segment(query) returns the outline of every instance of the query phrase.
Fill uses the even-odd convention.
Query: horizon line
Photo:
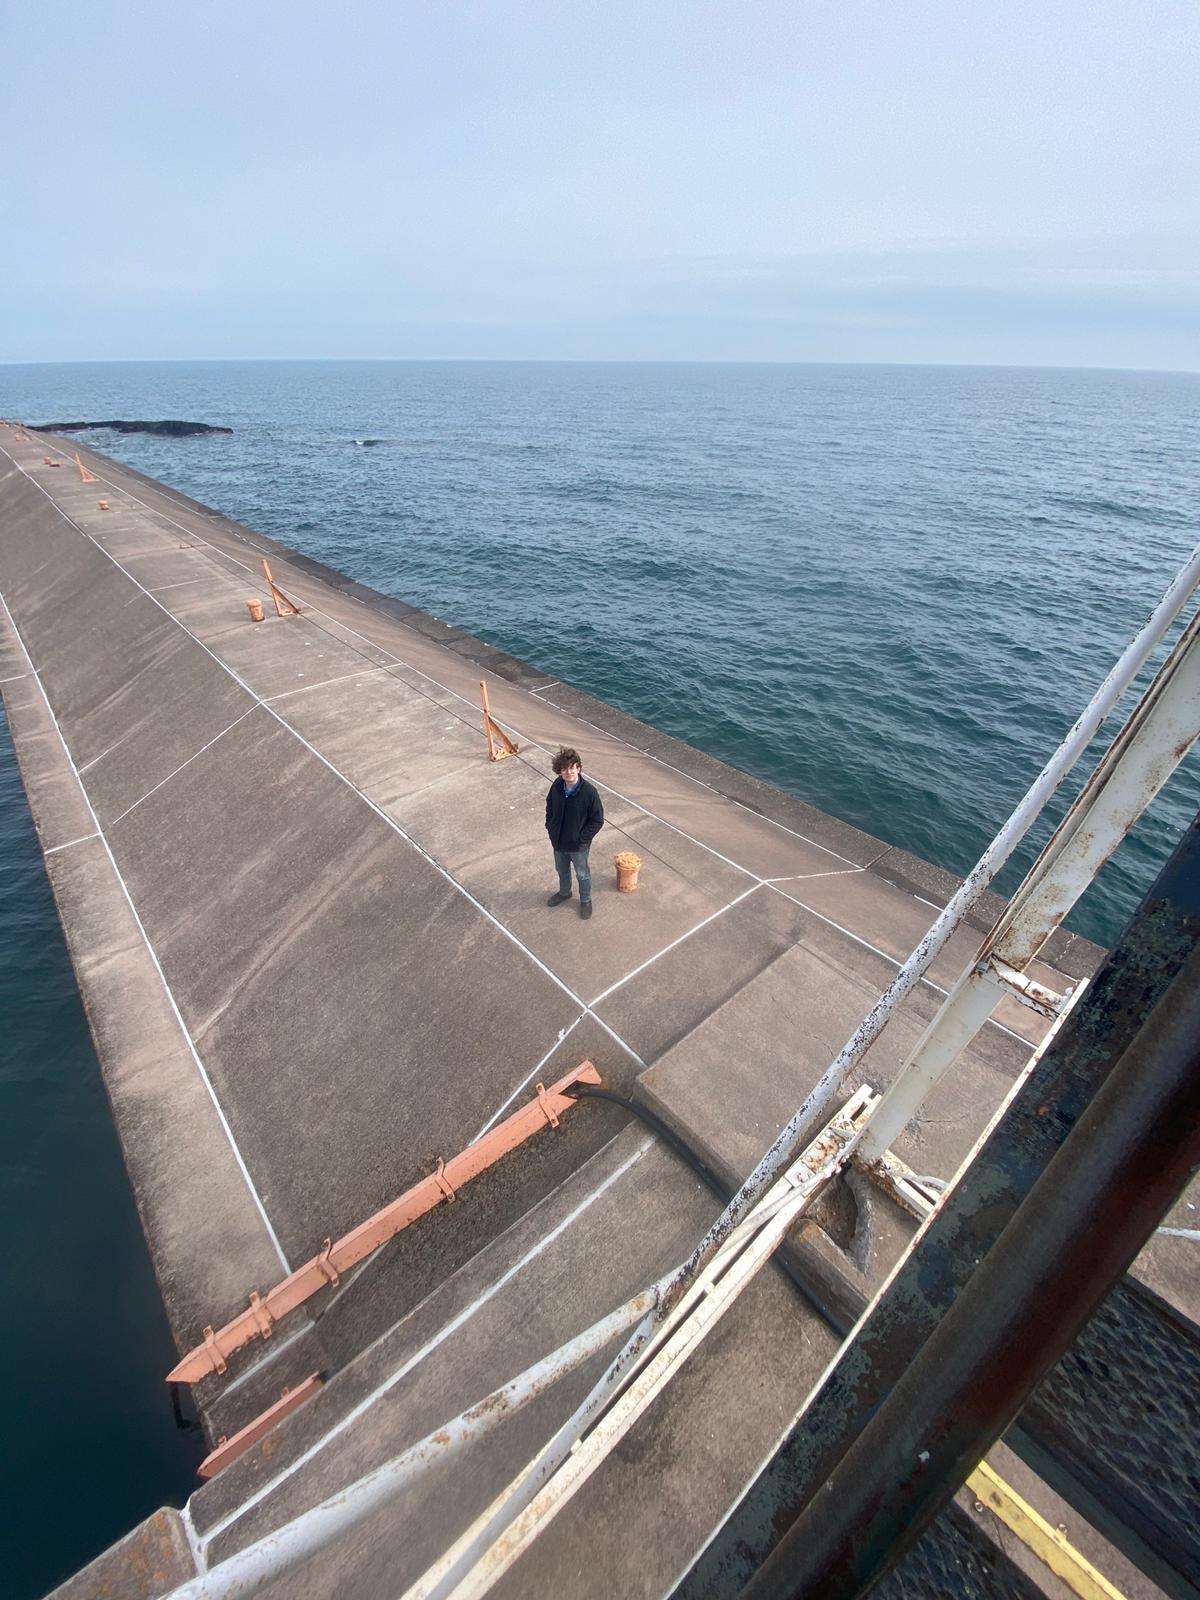
[[[173,356],[169,357],[59,358],[48,360],[14,360],[0,357],[0,368],[139,365],[329,364],[394,365],[498,365],[787,367],[915,368],[921,370],[964,370],[1098,372],[1199,377],[1200,369],[1047,362],[913,361],[873,360],[796,360],[718,357],[560,357],[312,356]]]

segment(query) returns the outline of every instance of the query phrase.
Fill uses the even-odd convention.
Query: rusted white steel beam
[[[491,1431],[633,1326],[651,1309],[661,1286],[656,1285],[642,1292],[506,1384],[367,1475],[204,1573],[172,1591],[167,1600],[231,1600],[296,1566],[365,1521],[430,1466],[443,1461]]]
[[[1022,972],[1082,894],[1200,735],[1200,613],[1195,615],[981,947],[977,960],[959,979],[886,1092],[861,1143],[858,1159],[863,1165],[879,1159],[1001,999],[1022,980]],[[1025,996],[1037,1002],[1040,993],[1052,1002],[1058,998],[1025,978]],[[1052,1016],[1062,1006],[1038,1006]]]
[[[771,1189],[764,1202],[732,1233],[667,1316],[664,1326],[645,1340],[627,1374],[635,1375],[609,1408],[592,1396],[459,1539],[403,1596],[403,1600],[474,1600],[488,1591],[596,1470],[771,1257],[799,1215],[848,1162],[878,1097],[867,1087],[861,1088]]]
[[[997,957],[993,957],[988,964],[992,981],[1008,990],[1013,999],[1051,1019],[1060,1013],[1069,998],[1070,989],[1066,994],[1060,994],[1008,965]]]

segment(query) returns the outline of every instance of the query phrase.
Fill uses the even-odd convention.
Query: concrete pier
[[[957,886],[951,875],[826,816],[401,602],[384,597],[88,450],[89,481],[48,441],[0,427],[0,687],[173,1333],[181,1351],[409,1186],[581,1059],[668,1119],[729,1178],[748,1172]],[[211,1564],[383,1461],[606,1313],[684,1255],[719,1207],[688,1170],[619,1108],[587,1101],[528,1142],[196,1388],[210,1437],[232,1434],[311,1371],[331,1375],[322,1392],[192,1498],[186,1519]],[[663,1594],[735,1498],[836,1346],[835,1335],[770,1272],[508,1580],[507,1594]],[[352,1596],[400,1592],[484,1506],[588,1387],[595,1361],[271,1593]],[[896,1152],[922,1173],[948,1179],[1040,1037],[1041,1018],[1006,1000]],[[555,883],[541,814],[554,749],[575,744],[604,799],[607,823],[593,850],[595,917],[544,904]],[[878,1197],[864,1215],[851,1196],[809,1231],[809,1247],[864,1293],[878,1283],[912,1229],[908,1218]],[[994,899],[963,929],[869,1054],[861,1077],[884,1086],[1001,907]],[[1145,1277],[1195,1316],[1189,1250],[1164,1237],[1142,1257]],[[1057,989],[1093,970],[1101,952],[1061,932],[1033,974]],[[520,755],[489,763],[479,700],[480,678]],[[640,892],[618,896],[611,857],[628,848],[644,859]],[[275,617],[262,556],[302,615]]]

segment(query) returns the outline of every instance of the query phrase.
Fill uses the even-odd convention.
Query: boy
[[[588,860],[590,844],[604,824],[603,807],[597,788],[582,777],[580,756],[573,748],[563,747],[556,753],[552,765],[557,777],[551,785],[546,797],[546,828],[553,849],[560,889],[547,900],[549,907],[562,904],[571,898],[571,868],[573,864],[579,887],[581,917],[586,920],[592,916],[591,876]]]

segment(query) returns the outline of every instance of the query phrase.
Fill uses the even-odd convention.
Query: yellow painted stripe
[[[1082,1600],[1124,1600],[1124,1596],[1055,1528],[1048,1523],[983,1461],[967,1480],[967,1487],[1014,1532],[1023,1543]]]

